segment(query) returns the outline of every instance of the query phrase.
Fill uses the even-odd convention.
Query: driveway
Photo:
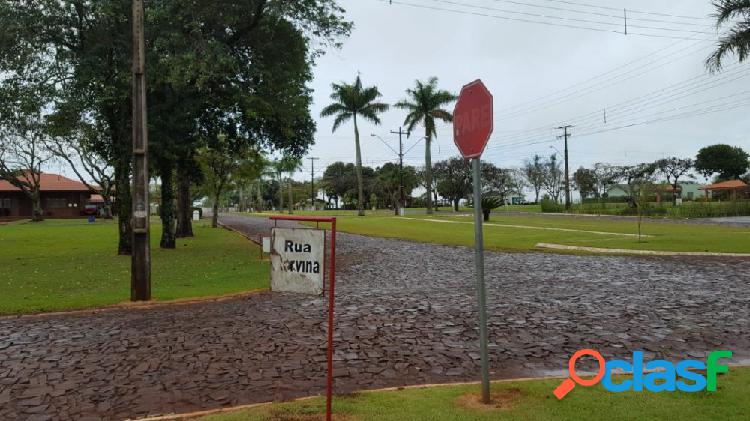
[[[273,293],[264,293],[235,300],[140,310],[121,310],[73,316],[48,316],[0,320],[0,419],[115,419],[200,410],[323,393],[325,385],[325,298]],[[486,253],[492,378],[548,374],[563,369],[572,353],[584,347],[596,348],[606,357],[628,358],[634,349],[644,350],[649,358],[700,358],[713,349],[735,350],[735,362],[750,355],[750,261],[738,259],[700,259],[579,256],[532,253]],[[337,392],[411,384],[476,380],[478,376],[478,347],[472,249],[342,234],[338,238],[335,376]],[[266,219],[225,215],[222,223],[253,236],[270,230]]]

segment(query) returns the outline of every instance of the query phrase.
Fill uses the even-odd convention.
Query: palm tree
[[[741,63],[750,56],[750,1],[744,0],[718,0],[713,3],[717,10],[715,16],[717,20],[717,28],[730,21],[736,21],[734,25],[727,34],[720,38],[717,48],[713,54],[707,59],[706,64],[709,69],[713,72],[718,71],[722,68],[722,60],[731,53],[736,54]]]
[[[405,90],[409,98],[398,103],[394,106],[409,111],[404,123],[407,127],[407,132],[411,133],[415,126],[421,123],[425,129],[425,184],[427,191],[427,214],[433,214],[432,199],[432,180],[431,143],[432,139],[437,136],[435,122],[436,118],[445,122],[452,122],[453,118],[452,113],[442,107],[456,100],[456,96],[448,91],[438,89],[437,84],[439,80],[435,77],[431,77],[425,84],[417,79],[415,88]]]
[[[354,125],[356,152],[356,172],[358,184],[358,216],[364,216],[364,202],[361,153],[359,133],[357,120],[358,116],[375,124],[380,124],[379,114],[388,110],[389,105],[384,103],[376,102],[376,99],[382,96],[377,87],[363,87],[359,75],[353,84],[341,83],[332,85],[333,92],[330,97],[335,102],[321,110],[321,117],[336,116],[332,131],[335,132],[339,126],[349,120],[353,120]]]

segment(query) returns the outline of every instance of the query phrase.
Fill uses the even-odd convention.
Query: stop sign
[[[477,80],[466,85],[462,89],[454,110],[454,142],[465,159],[480,158],[493,130],[493,97],[481,80]]]

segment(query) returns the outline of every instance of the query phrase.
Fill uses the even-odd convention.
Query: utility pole
[[[569,157],[568,140],[571,135],[568,130],[574,126],[571,125],[566,125],[557,128],[564,131],[564,135],[557,138],[564,138],[564,143],[565,147],[564,151],[565,169],[565,206],[566,210],[569,210],[571,206],[570,181],[569,176]]]
[[[311,158],[307,158],[311,161],[311,201],[312,209],[315,210],[315,197],[314,178],[314,164],[315,160],[319,160],[319,158],[315,157],[309,157]]]
[[[133,245],[131,260],[131,301],[147,301],[151,299],[150,241],[149,224],[149,186],[148,163],[148,144],[146,90],[146,80],[144,12],[143,0],[133,0],[133,128],[133,217],[132,221]]]
[[[399,188],[400,202],[400,212],[402,216],[404,215],[405,203],[404,181],[403,168],[403,156],[404,158],[402,136],[409,133],[404,132],[400,126],[398,132],[390,131],[391,134],[399,134],[399,164],[400,184]]]

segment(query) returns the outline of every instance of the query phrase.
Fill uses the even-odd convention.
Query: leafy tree
[[[425,177],[424,184],[427,190],[426,196],[427,214],[433,214],[432,197],[433,181],[431,155],[431,144],[433,137],[437,137],[435,119],[447,122],[452,122],[453,116],[451,112],[443,108],[457,99],[453,93],[437,88],[438,81],[437,77],[431,77],[426,83],[416,80],[414,88],[405,90],[409,99],[398,102],[395,106],[408,112],[404,122],[407,128],[409,135],[419,123],[425,128]]]
[[[398,216],[398,210],[400,206],[400,193],[401,181],[403,177],[404,196],[410,196],[413,189],[416,188],[419,182],[416,169],[411,166],[403,166],[403,176],[398,164],[388,163],[375,170],[376,176],[374,190],[378,195],[384,198],[389,204],[393,206],[394,214]]]
[[[707,67],[712,71],[717,71],[721,69],[725,57],[731,53],[736,54],[740,62],[745,61],[750,53],[750,2],[746,0],[716,0],[712,3],[716,9],[717,29],[728,22],[733,25],[725,35],[720,38],[717,49],[710,55],[706,61]]]
[[[593,170],[597,181],[597,197],[607,197],[609,186],[616,184],[620,179],[621,174],[618,167],[604,163],[596,163]]]
[[[557,160],[556,154],[554,154],[543,164],[544,170],[544,185],[545,189],[556,205],[559,203],[561,194],[564,188],[563,179],[563,172],[561,167],[561,163]]]
[[[619,174],[619,178],[625,181],[628,187],[629,198],[629,202],[632,207],[639,208],[638,201],[642,199],[645,193],[643,191],[646,187],[652,185],[652,177],[656,170],[655,164],[645,163],[632,166],[626,166],[618,167]]]
[[[114,172],[105,159],[99,155],[90,142],[83,136],[79,140],[67,138],[54,138],[49,142],[48,147],[52,154],[57,158],[63,160],[76,175],[80,182],[84,184],[92,194],[100,194],[104,202],[104,218],[113,219],[112,202],[115,185]]]
[[[520,192],[521,188],[519,178],[513,170],[500,168],[488,162],[482,162],[481,173],[482,171],[482,184],[483,194],[500,198],[502,204],[505,204],[509,196]]]
[[[330,165],[325,169],[323,177],[323,187],[327,196],[335,200],[335,204],[337,209],[339,208],[339,201],[346,193],[348,189],[345,178],[347,171],[347,165],[343,162],[338,161]]]
[[[673,187],[673,204],[676,205],[678,195],[677,191],[679,186],[679,178],[689,173],[694,168],[694,162],[691,158],[683,159],[674,157],[658,160],[655,164],[657,171],[666,177],[668,183]]]
[[[162,178],[163,196],[171,193],[172,162],[182,167],[182,175],[196,168],[191,162],[197,148],[204,146],[200,141],[223,131],[228,137],[244,139],[248,147],[284,150],[299,155],[311,144],[314,125],[308,111],[311,99],[308,83],[312,79],[311,64],[326,46],[335,45],[352,29],[335,0],[309,0],[290,2],[271,0],[193,2],[162,0],[146,3],[149,80],[149,116],[152,132],[152,161]],[[115,0],[84,1],[78,0],[9,0],[0,4],[0,24],[4,29],[0,39],[0,72],[7,73],[9,57],[31,63],[45,80],[59,81],[48,85],[60,88],[52,112],[62,111],[73,120],[86,117],[94,119],[103,141],[97,147],[115,172],[120,241],[118,248],[122,255],[130,252],[131,82],[131,6],[129,1]],[[178,183],[178,196],[188,197],[189,184]]]
[[[750,166],[748,161],[749,155],[741,148],[723,144],[718,144],[702,148],[698,154],[695,163],[695,168],[698,172],[707,177],[711,177],[717,173],[719,180],[727,180],[738,179],[747,171]]]
[[[376,101],[381,95],[377,87],[363,87],[360,77],[358,76],[353,84],[342,83],[338,84],[332,84],[332,91],[331,98],[334,102],[322,110],[321,117],[328,117],[335,116],[333,128],[334,133],[343,123],[353,119],[356,153],[356,169],[358,185],[358,216],[365,216],[364,207],[365,201],[363,176],[362,171],[362,160],[360,144],[360,138],[357,119],[358,116],[377,125],[381,122],[378,115],[388,110],[390,105]]]
[[[595,170],[587,169],[581,166],[573,175],[573,181],[581,196],[582,201],[592,196],[598,196],[598,191],[597,186],[598,182]]]
[[[535,195],[535,203],[539,202],[540,193],[544,185],[546,171],[542,159],[539,155],[535,154],[533,160],[526,160],[522,168],[524,176],[529,185],[534,189]]]
[[[3,140],[0,144],[0,179],[5,180],[23,192],[32,201],[32,221],[39,222],[43,220],[43,211],[40,198],[42,165],[52,159],[53,155],[48,152],[45,144],[47,140],[39,115],[35,116],[24,115],[19,118],[8,119],[4,118],[0,127],[0,136]]]
[[[213,210],[212,215],[212,227],[217,228],[219,207],[222,196],[231,189],[234,179],[238,178],[237,173],[242,171],[246,165],[259,165],[263,158],[257,151],[247,148],[238,147],[238,141],[232,139],[225,135],[221,134],[209,142],[209,146],[199,150],[196,158],[205,177],[204,186],[205,193],[211,198]]]
[[[470,165],[464,158],[456,157],[448,160],[437,162],[434,167],[434,177],[437,182],[437,192],[442,196],[449,199],[453,204],[454,211],[458,213],[460,200],[470,196],[472,189],[472,174]]]

